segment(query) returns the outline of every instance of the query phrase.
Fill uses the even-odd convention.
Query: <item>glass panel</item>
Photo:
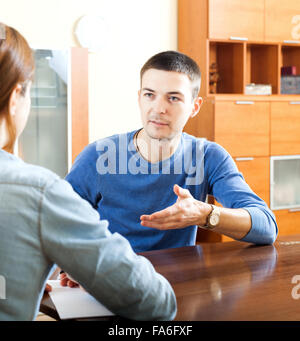
[[[272,199],[272,209],[282,209],[287,208],[300,207],[300,157],[293,158],[287,158],[277,159],[273,160],[273,184],[271,193]]]
[[[35,60],[35,77],[31,91],[31,111],[26,128],[19,139],[19,144],[18,149],[19,155],[24,161],[45,167],[53,171],[62,177],[66,175],[68,171],[68,128],[68,110],[67,95],[68,50],[44,50],[38,49],[34,50]]]

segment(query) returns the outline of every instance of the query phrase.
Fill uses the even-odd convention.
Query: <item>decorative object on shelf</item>
[[[260,84],[250,83],[252,84],[247,84],[245,88],[245,94],[248,95],[271,95],[272,93],[272,86],[269,84]]]
[[[217,82],[219,81],[220,77],[218,71],[218,67],[216,63],[214,62],[210,65],[209,74],[209,79],[210,93],[214,93],[214,95],[217,91]]]
[[[74,33],[81,47],[88,48],[90,52],[96,52],[102,49],[106,44],[108,40],[109,32],[108,25],[106,21],[102,16],[93,15],[89,14],[91,15],[86,15],[81,17],[76,24],[75,28]]]
[[[300,94],[300,75],[295,75],[297,76],[282,76],[281,79],[281,94]]]
[[[281,67],[281,76],[293,75],[293,76],[297,75],[297,70],[296,66],[283,66],[285,67]]]

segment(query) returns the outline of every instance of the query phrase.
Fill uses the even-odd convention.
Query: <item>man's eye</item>
[[[145,93],[144,95],[145,97],[152,98],[153,96],[153,94],[151,93]]]
[[[170,101],[175,102],[179,101],[180,99],[178,97],[174,96],[170,96],[169,99]]]

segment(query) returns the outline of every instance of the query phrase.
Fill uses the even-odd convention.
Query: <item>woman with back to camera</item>
[[[0,237],[0,275],[5,285],[5,297],[0,297],[0,320],[31,320],[35,319],[47,280],[57,265],[65,270],[91,294],[113,312],[124,317],[140,320],[165,320],[174,319],[176,312],[176,299],[173,291],[167,280],[155,271],[150,262],[145,258],[134,253],[126,239],[118,234],[111,234],[107,228],[108,222],[100,220],[97,212],[74,192],[69,184],[50,171],[40,167],[27,164],[13,155],[15,141],[24,129],[30,110],[30,88],[34,73],[34,64],[32,52],[25,39],[15,29],[0,23]]]

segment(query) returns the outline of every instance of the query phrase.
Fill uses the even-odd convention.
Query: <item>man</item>
[[[141,113],[143,129],[102,139],[86,147],[76,160],[71,171],[66,178],[78,194],[88,201],[100,212],[102,217],[110,222],[109,229],[114,232],[118,232],[127,238],[136,252],[141,251],[191,245],[195,244],[197,227],[208,228],[238,240],[259,244],[273,243],[277,235],[277,227],[274,216],[267,206],[247,185],[229,154],[218,144],[194,137],[182,132],[187,120],[198,113],[203,100],[198,95],[201,79],[200,71],[196,63],[186,55],[173,51],[166,51],[149,58],[141,70],[141,87],[138,93],[138,100]],[[224,207],[220,208],[205,202],[207,194],[212,194]]]

